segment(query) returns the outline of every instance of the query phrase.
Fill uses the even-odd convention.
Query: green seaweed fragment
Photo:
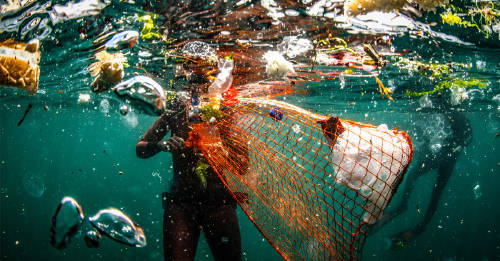
[[[208,168],[209,170],[210,165],[206,163],[201,160],[200,159],[197,163],[197,168],[196,166],[195,172],[198,177],[203,188],[204,189],[208,188],[207,187],[207,182],[206,177],[208,173]]]
[[[470,78],[472,79],[464,80],[457,79],[450,81],[443,81],[437,84],[433,90],[429,91],[420,92],[416,92],[408,90],[406,92],[406,96],[413,97],[419,97],[423,95],[430,94],[443,91],[447,89],[462,88],[478,87],[482,89],[486,87],[487,83],[476,78]]]
[[[138,21],[145,23],[141,32],[141,37],[142,39],[159,38],[157,39],[162,38],[162,34],[160,34],[157,30],[156,26],[154,24],[153,18],[157,18],[159,16],[155,14],[151,15],[138,16]]]
[[[223,117],[223,115],[221,111],[212,107],[213,106],[205,106],[201,108],[202,114],[202,120],[205,121],[210,121],[211,118],[216,118],[214,119],[218,121],[221,120]]]

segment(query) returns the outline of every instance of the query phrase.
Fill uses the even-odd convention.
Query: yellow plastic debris
[[[0,43],[0,86],[13,87],[27,91],[31,94],[35,94],[38,90],[39,74],[40,70],[38,64],[40,60],[39,41],[37,40],[33,40],[27,43],[20,43],[16,42],[12,39],[8,39]]]
[[[97,76],[94,80],[91,85],[91,90],[96,93],[102,92],[110,88],[121,81],[124,76],[124,72],[123,63],[126,63],[127,61],[126,57],[120,52],[114,53],[109,53],[105,51],[102,51],[95,54],[95,56],[98,61],[92,64],[88,68],[88,70],[93,77]]]

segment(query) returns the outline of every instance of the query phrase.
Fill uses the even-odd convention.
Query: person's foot
[[[392,236],[391,239],[392,243],[391,244],[391,250],[397,250],[405,247],[409,242],[413,241],[413,240],[415,237],[416,236],[413,230],[404,230],[406,231],[402,231]]]

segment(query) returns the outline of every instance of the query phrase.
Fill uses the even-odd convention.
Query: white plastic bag
[[[402,134],[397,134],[393,131],[388,129],[384,123],[376,128],[354,126],[342,121],[344,130],[337,138],[333,148],[332,160],[334,164],[336,182],[358,192],[360,196],[369,201],[362,219],[369,224],[374,224],[382,213],[392,196],[393,189],[409,163],[411,152],[410,146]]]
[[[231,85],[233,80],[232,71],[234,67],[234,61],[231,59],[220,58],[218,62],[218,67],[220,71],[216,78],[212,83],[208,89],[208,92],[209,96],[215,96],[224,92],[228,89],[229,89]]]

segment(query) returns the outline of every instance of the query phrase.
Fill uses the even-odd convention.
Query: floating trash
[[[92,230],[87,232],[84,238],[86,244],[88,248],[98,248],[100,243],[101,235],[98,231],[94,230]]]
[[[114,35],[111,39],[104,44],[105,49],[112,49],[116,50],[131,47],[135,45],[138,42],[139,38],[139,33],[136,31],[124,31]]]
[[[92,77],[95,77],[91,85],[91,90],[96,93],[100,93],[105,91],[117,84],[123,79],[124,75],[124,68],[123,64],[127,62],[127,58],[120,52],[114,53],[109,53],[105,51],[101,51],[94,54],[97,61],[89,65],[87,69]]]
[[[64,249],[70,242],[73,237],[79,233],[81,226],[84,220],[84,216],[82,208],[76,200],[70,197],[64,197],[59,204],[53,217],[52,218],[52,224],[50,236],[51,240],[51,245],[58,249]]]
[[[184,45],[182,49],[182,53],[185,55],[191,56],[196,58],[197,57],[203,59],[210,57],[216,56],[215,50],[206,43],[199,41],[194,41],[188,43]]]
[[[42,196],[44,194],[45,188],[44,180],[39,176],[35,174],[31,173],[27,173],[23,178],[23,186],[26,192],[31,196],[38,198]]]
[[[134,223],[128,216],[121,211],[117,209],[113,208],[108,208],[106,209],[100,210],[97,214],[89,218],[89,222],[101,233],[120,243],[135,247],[142,247],[146,246],[146,238],[142,228]]]
[[[270,117],[278,121],[281,121],[283,118],[283,114],[279,108],[280,107],[274,107],[270,110],[269,115]]]
[[[112,88],[113,90],[119,97],[128,98],[132,104],[148,114],[158,115],[165,110],[166,102],[166,97],[163,89],[157,82],[150,78],[145,76],[136,76],[118,84]]]
[[[20,43],[16,42],[12,39],[7,39],[7,40],[0,42],[0,86],[13,87],[21,89],[31,94],[35,94],[37,92],[39,79],[40,68],[38,64],[41,56],[39,49],[40,44],[38,40],[33,40],[27,43]]]
[[[309,39],[299,38],[296,36],[286,36],[288,37],[284,37],[283,42],[279,44],[278,45],[277,47],[280,52],[290,58],[294,58],[301,55],[306,54],[306,53],[314,48],[313,44]]]
[[[120,106],[119,110],[121,115],[125,115],[124,116],[128,114],[129,110],[128,106],[127,105],[124,105]]]

